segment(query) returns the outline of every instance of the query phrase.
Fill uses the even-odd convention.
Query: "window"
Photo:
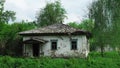
[[[57,50],[57,40],[51,40],[51,50]]]
[[[77,50],[77,39],[72,39],[71,42],[71,50]]]

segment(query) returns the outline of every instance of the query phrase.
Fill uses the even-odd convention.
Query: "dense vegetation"
[[[34,24],[29,22],[30,23],[25,22],[27,23],[23,22],[19,22],[21,23],[6,24],[1,24],[1,25],[0,29],[1,27],[0,32],[0,55],[6,55],[17,56],[21,56],[22,54],[22,45],[21,47],[22,43],[22,37],[19,35],[17,34],[22,31],[27,30],[34,28],[35,28]]]
[[[31,58],[15,58],[7,56],[2,57],[1,55],[0,60],[0,67],[3,68],[119,68],[120,66],[120,54],[117,52],[107,52],[104,57],[101,57],[100,53],[95,52],[91,52],[93,53],[90,53],[89,57],[85,59],[75,58],[64,59],[62,58],[54,58],[54,59],[47,57],[35,58],[37,59],[33,58],[35,59]]]
[[[94,27],[92,31],[94,41],[93,44],[99,46],[101,50],[101,55],[103,55],[104,49],[104,47],[108,45],[112,47],[118,47],[119,49],[120,45],[120,41],[119,43],[120,39],[120,13],[119,15],[120,11],[120,6],[119,8],[120,4],[120,0],[95,0],[91,5],[89,8],[89,15],[90,19],[94,21]]]
[[[86,19],[81,22],[82,23],[72,22],[68,23],[69,26],[79,29],[84,30],[91,32],[93,30],[94,26],[94,22],[90,19]]]

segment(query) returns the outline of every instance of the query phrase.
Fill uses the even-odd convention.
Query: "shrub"
[[[101,58],[100,53],[96,52],[92,52],[88,55],[90,56],[86,59],[76,58],[62,59],[64,58],[52,58],[46,57],[36,58],[32,59],[34,58],[15,58],[8,56],[0,56],[0,68],[119,68],[120,66],[120,55],[116,52],[106,52],[104,57],[102,57]]]

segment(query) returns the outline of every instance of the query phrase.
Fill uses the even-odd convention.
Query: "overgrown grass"
[[[33,59],[34,58],[15,58],[8,56],[1,56],[0,59],[0,68],[120,68],[120,57],[119,53],[115,52],[108,52],[104,54],[104,57],[101,57],[100,54],[101,53],[93,52],[91,53],[90,53],[88,58],[84,59],[76,58],[62,59],[64,58],[56,58],[52,59],[54,58],[45,57]]]

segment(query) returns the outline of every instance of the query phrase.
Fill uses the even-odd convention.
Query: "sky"
[[[40,9],[45,7],[46,3],[49,1],[54,2],[54,0],[6,0],[5,4],[4,7],[5,5],[5,10],[11,10],[16,12],[16,22],[19,22],[23,20],[28,21],[33,21],[37,18],[35,18],[37,14],[40,10]],[[90,4],[91,4],[93,0],[61,0],[61,3],[63,7],[67,12],[67,17],[64,22],[65,23],[74,22],[74,21],[79,23],[80,22],[86,18],[87,18],[88,8]]]

